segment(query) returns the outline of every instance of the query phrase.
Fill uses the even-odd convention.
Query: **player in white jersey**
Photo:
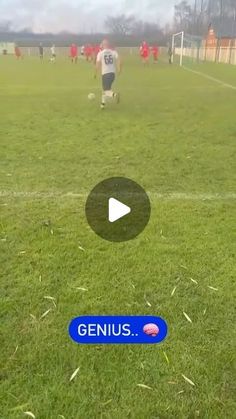
[[[103,91],[102,98],[101,109],[105,109],[107,99],[115,99],[118,104],[120,100],[120,94],[112,92],[112,85],[115,80],[116,74],[117,73],[119,74],[121,70],[121,64],[119,56],[117,52],[111,49],[109,42],[110,41],[104,40],[102,44],[102,51],[98,52],[96,63],[96,75],[101,70],[102,77],[102,81]]]
[[[55,63],[56,59],[56,49],[54,43],[50,49],[51,51],[51,60],[50,58],[51,62]]]

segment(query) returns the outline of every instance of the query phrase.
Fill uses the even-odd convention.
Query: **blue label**
[[[157,344],[161,342],[166,338],[168,330],[166,322],[161,317],[147,316],[83,316],[73,319],[69,326],[69,334],[72,340],[80,344]]]

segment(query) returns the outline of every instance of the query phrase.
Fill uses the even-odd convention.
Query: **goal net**
[[[172,35],[172,62],[181,66],[202,61],[205,59],[205,52],[204,41],[202,37],[195,36],[187,34],[183,32]]]

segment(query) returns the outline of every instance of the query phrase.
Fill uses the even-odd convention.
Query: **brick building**
[[[210,25],[207,36],[205,42],[205,44],[206,48],[210,48],[223,47],[223,48],[236,47],[236,22],[233,26],[232,21],[231,24],[219,25]]]

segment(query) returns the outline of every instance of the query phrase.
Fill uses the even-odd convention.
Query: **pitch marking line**
[[[233,90],[236,90],[236,86],[226,83],[218,79],[201,72],[194,70],[190,69],[187,67],[183,66],[183,67],[185,70],[198,75],[215,82],[221,85],[221,86],[229,88]]]
[[[154,199],[162,200],[185,201],[197,201],[208,200],[215,201],[232,200],[236,200],[236,193],[180,193],[176,192],[168,193],[163,193],[147,192],[150,197]],[[6,191],[0,191],[0,198],[9,198],[32,199],[43,199],[47,200],[60,199],[76,199],[80,198],[82,199],[86,199],[89,193],[76,193],[70,192],[66,193],[54,192],[28,192]]]

